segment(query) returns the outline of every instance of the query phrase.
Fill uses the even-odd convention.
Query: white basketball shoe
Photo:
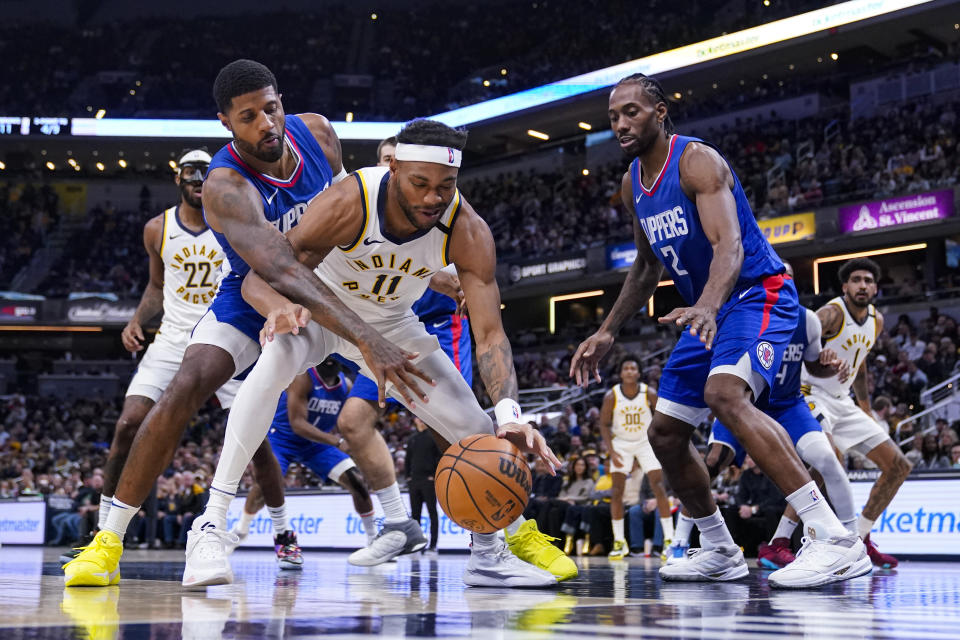
[[[779,588],[809,588],[846,580],[868,574],[872,571],[872,564],[864,544],[857,534],[851,533],[844,536],[838,536],[820,540],[804,537],[802,547],[796,555],[796,560],[785,567],[771,573],[768,577],[768,581],[771,586]]]
[[[193,588],[214,585],[229,584],[233,582],[233,575],[226,548],[227,544],[236,544],[236,536],[228,531],[218,528],[211,522],[197,519],[188,533],[186,549],[186,562],[182,582],[183,587]]]
[[[662,566],[659,570],[659,574],[662,579],[668,581],[727,581],[739,579],[748,575],[748,567],[742,552],[738,546],[722,546],[709,549],[695,548],[688,549],[687,555],[684,559]]]

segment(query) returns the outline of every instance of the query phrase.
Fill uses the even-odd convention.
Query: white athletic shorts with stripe
[[[836,445],[843,453],[852,450],[865,455],[889,438],[887,431],[856,404],[850,396],[838,397],[816,387],[810,387],[810,391],[803,394],[813,415],[821,424],[823,430],[831,435]]]
[[[141,360],[127,389],[126,396],[143,396],[157,402],[178,371],[190,339],[190,333],[186,331],[179,331],[161,328],[152,344],[148,347]],[[226,409],[230,407],[239,388],[240,381],[230,380],[215,393],[222,407]]]

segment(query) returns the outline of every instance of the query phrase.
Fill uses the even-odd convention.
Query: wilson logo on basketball
[[[531,486],[528,469],[518,465],[510,458],[501,457],[499,461],[499,472],[503,475],[515,481],[529,493],[531,489]]]

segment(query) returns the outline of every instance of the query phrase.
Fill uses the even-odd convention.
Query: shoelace
[[[559,540],[559,538],[550,536],[538,530],[529,529],[519,533],[514,536],[510,536],[518,543],[523,543],[529,540],[532,541],[537,541],[545,544],[549,544],[553,541]]]

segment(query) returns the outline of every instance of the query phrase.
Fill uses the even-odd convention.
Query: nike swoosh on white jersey
[[[432,323],[434,328],[441,328],[449,324],[449,320],[445,320],[445,321],[437,323]]]
[[[742,299],[753,287],[751,287],[741,292],[741,293],[738,297],[738,299]]]
[[[266,199],[266,201],[268,205],[272,203],[272,201],[278,193],[280,188],[276,188],[273,194]]]

